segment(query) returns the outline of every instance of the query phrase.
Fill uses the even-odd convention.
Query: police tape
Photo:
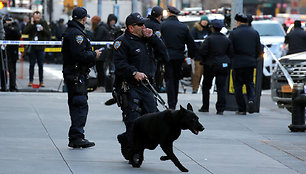
[[[50,45],[54,46],[55,45],[62,45],[62,42],[60,41],[22,41],[6,40],[0,40],[0,45]],[[111,45],[114,43],[111,41],[90,41],[91,45]]]

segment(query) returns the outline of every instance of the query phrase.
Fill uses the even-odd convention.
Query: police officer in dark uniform
[[[210,95],[209,91],[212,85],[212,81],[214,77],[216,77],[217,93],[218,97],[217,98],[216,109],[218,115],[222,115],[225,108],[225,84],[228,73],[230,59],[233,50],[231,42],[227,37],[220,32],[223,26],[221,22],[217,20],[213,20],[211,23],[212,34],[205,39],[199,50],[199,53],[202,59],[200,63],[204,65],[204,78],[202,86],[202,98],[203,104],[199,112],[209,112],[209,99]]]
[[[145,23],[145,26],[153,30],[153,33],[159,37],[161,37],[160,29],[160,25],[163,15],[163,10],[161,7],[157,6],[155,6],[154,8],[153,6],[151,13],[148,17],[148,19]],[[163,62],[158,60],[161,59],[157,57],[157,68],[154,81],[155,81],[155,85],[158,92],[162,92],[164,91],[163,87],[164,89],[163,83],[165,71],[164,73],[164,64],[162,63]]]
[[[177,102],[179,83],[180,78],[181,80],[182,74],[182,64],[185,58],[185,53],[184,55],[185,48],[185,44],[187,44],[188,52],[188,56],[194,59],[195,49],[195,44],[191,34],[189,30],[186,25],[182,23],[178,20],[177,15],[181,12],[173,6],[168,6],[168,18],[161,25],[160,30],[162,35],[162,39],[163,39],[167,48],[170,59],[170,61],[165,64],[165,73],[167,92],[168,103],[170,109],[175,109]]]
[[[87,140],[84,135],[84,125],[85,127],[88,112],[87,93],[87,88],[89,68],[95,65],[96,59],[100,56],[101,52],[100,50],[92,51],[92,47],[88,38],[84,31],[84,25],[86,21],[89,16],[86,9],[82,7],[78,7],[73,10],[72,15],[73,20],[68,21],[68,27],[64,33],[62,43],[63,65],[63,72],[64,80],[68,90],[68,101],[69,109],[71,120],[71,126],[69,132],[69,142],[68,146],[74,148],[84,148],[91,147],[96,144]]]
[[[237,28],[230,32],[229,39],[232,41],[234,53],[232,59],[233,77],[236,101],[238,106],[238,110],[235,114],[242,115],[246,115],[247,108],[246,103],[243,96],[242,89],[243,84],[247,85],[246,86],[248,103],[248,112],[253,114],[255,107],[254,101],[255,99],[255,91],[253,79],[253,73],[257,63],[257,59],[261,52],[261,47],[260,38],[258,32],[248,25],[247,22],[248,20],[246,15],[242,14],[236,14],[235,19]]]
[[[122,99],[120,103],[122,111],[125,116],[124,121],[126,128],[126,132],[117,136],[118,140],[121,145],[121,152],[125,159],[129,160],[129,151],[131,148],[131,137],[132,129],[135,119],[146,113],[150,113],[158,111],[153,93],[143,84],[143,80],[147,79],[151,80],[154,76],[156,68],[155,67],[155,55],[156,55],[166,61],[168,59],[165,45],[164,44],[161,39],[154,34],[151,29],[146,28],[144,24],[146,20],[138,13],[131,13],[126,19],[126,29],[124,34],[120,36],[115,40],[113,45],[114,49],[114,57],[116,80],[116,88],[119,92]]]
[[[303,30],[303,28],[301,28],[301,21],[297,20],[295,21],[294,22],[294,28],[290,33],[286,35],[285,40],[285,44],[288,44],[289,49],[287,55],[296,53],[306,51],[306,31]]]

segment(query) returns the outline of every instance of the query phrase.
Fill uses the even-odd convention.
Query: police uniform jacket
[[[285,43],[288,44],[289,49],[287,54],[292,54],[300,52],[306,51],[306,31],[305,31],[301,28],[295,28],[295,29],[290,32],[290,33],[286,35],[285,39]]]
[[[127,29],[124,34],[118,37],[113,44],[114,48],[114,60],[116,72],[116,77],[120,77],[120,80],[124,80],[131,83],[136,83],[133,74],[135,72],[141,72],[145,74],[149,78],[153,78],[155,74],[156,69],[156,65],[154,57],[160,57],[164,61],[168,61],[168,57],[165,45],[160,38],[159,38],[154,34],[149,38],[140,38],[131,34]]]
[[[256,67],[256,60],[259,56],[261,51],[261,47],[260,38],[258,32],[251,27],[245,24],[241,24],[234,30],[230,32],[230,34],[229,39],[232,41],[234,53],[232,59],[232,68]]]
[[[9,25],[7,25],[5,24],[4,30],[5,28],[5,40],[20,40],[21,34],[17,23],[15,22],[14,22]],[[7,51],[11,52],[15,52],[13,53],[18,54],[18,50],[19,46],[17,45],[7,45]],[[15,57],[18,58],[18,56]],[[11,58],[9,57],[8,57],[9,59]]]
[[[145,26],[148,28],[152,29],[154,34],[155,34],[159,37],[161,36],[160,31],[160,23],[157,19],[150,15],[149,17],[148,15],[149,20],[146,21]]]
[[[226,36],[219,32],[215,32],[206,38],[199,50],[199,53],[202,58],[201,63],[206,65],[210,65],[210,66],[214,65],[218,66],[223,64],[226,63],[226,67],[230,62],[230,58],[233,54],[233,50],[231,42]]]
[[[170,16],[162,23],[161,24],[160,29],[162,37],[163,40],[167,48],[170,59],[171,60],[173,60],[184,59],[185,57],[184,53],[185,49],[185,44],[187,44],[188,52],[188,56],[192,58],[195,56],[195,46],[194,41],[189,30],[186,25],[180,22],[176,16]]]
[[[69,74],[73,74],[75,71],[75,65],[78,64],[79,68],[87,69],[93,66],[94,66],[96,58],[96,54],[93,50],[92,52],[92,47],[89,40],[84,32],[84,25],[74,20],[68,22],[68,27],[64,33],[63,34],[62,48],[63,60],[63,73],[64,75]],[[80,71],[79,73],[84,73],[84,71],[82,72]]]

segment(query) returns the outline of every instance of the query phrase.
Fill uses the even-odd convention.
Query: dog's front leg
[[[167,156],[164,156],[165,159],[171,159],[172,162],[183,172],[188,172],[188,169],[187,169],[180,163],[178,159],[173,152],[173,144],[171,143],[169,144],[160,144],[161,147],[164,152],[165,152]],[[162,160],[162,157],[161,158]]]

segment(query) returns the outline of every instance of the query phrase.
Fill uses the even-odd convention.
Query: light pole
[[[236,14],[238,13],[242,13],[243,11],[243,0],[232,0],[231,7],[231,31],[235,26],[235,19],[234,19]]]

